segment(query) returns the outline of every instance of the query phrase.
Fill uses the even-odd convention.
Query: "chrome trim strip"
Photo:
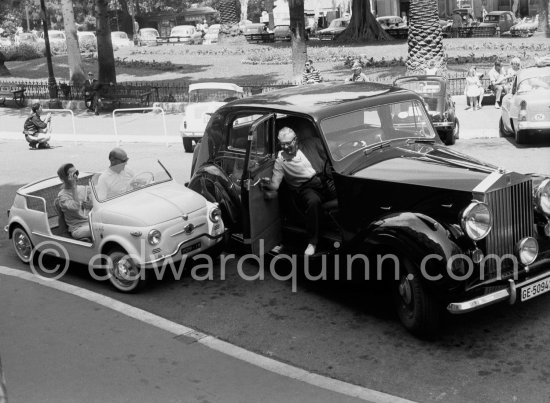
[[[516,301],[516,294],[518,289],[546,278],[550,277],[550,270],[516,285],[513,280],[509,280],[509,288],[501,290],[463,302],[453,302],[448,304],[447,309],[451,314],[460,314],[470,312],[495,303],[508,299],[510,304],[514,304]]]
[[[188,232],[184,229],[180,231],[170,235],[172,237]],[[205,225],[205,223],[201,223],[193,227],[193,231],[198,228],[204,225]]]
[[[68,243],[74,244],[87,247],[92,248],[94,244],[93,243],[85,242],[72,238],[64,237],[52,234],[45,234],[41,232],[33,231],[31,231],[32,234],[38,236],[45,238],[53,239]]]
[[[503,173],[498,171],[493,171],[473,189],[473,193],[486,193],[491,186],[503,176]]]
[[[520,121],[518,124],[518,130],[531,129],[536,129],[538,130],[545,129],[550,131],[550,122],[546,120],[547,121],[534,122],[524,121]]]

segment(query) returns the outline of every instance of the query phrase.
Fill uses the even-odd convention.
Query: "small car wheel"
[[[188,138],[183,138],[183,145],[185,152],[190,153],[194,152],[193,151],[193,144],[192,139]]]
[[[33,245],[27,233],[24,229],[20,227],[16,227],[12,234],[12,242],[16,253],[20,260],[25,263],[29,263],[33,257]]]
[[[440,311],[435,299],[425,291],[424,287],[421,280],[421,274],[409,261],[400,259],[400,266],[399,279],[395,282],[394,289],[394,300],[398,315],[404,327],[412,333],[420,337],[429,338],[433,337],[436,333],[439,326],[439,317]]]
[[[140,268],[126,252],[121,249],[113,249],[108,254],[107,268],[109,280],[114,287],[119,291],[127,293],[137,292],[139,290],[145,285],[146,279],[146,274],[145,269]]]

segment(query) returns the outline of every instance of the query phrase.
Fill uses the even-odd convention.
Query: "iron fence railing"
[[[116,85],[126,89],[128,93],[139,93],[141,89],[144,92],[152,91],[151,102],[188,102],[188,95],[189,83],[185,82],[179,83],[149,82],[124,82]],[[25,88],[25,97],[37,99],[50,99],[50,89],[47,81],[9,81],[1,80],[0,87],[21,87]],[[56,87],[57,97],[61,100],[84,100],[84,89],[83,85],[78,85],[68,82],[58,81]],[[240,84],[246,96],[267,92],[282,88],[293,86],[294,84],[290,82],[284,83],[260,83]],[[452,95],[460,95],[464,93],[465,83],[465,77],[464,73],[450,72],[447,77],[448,87],[448,91]],[[380,78],[369,78],[370,81],[387,84],[392,84],[394,78],[388,77],[382,77]],[[480,80],[486,89],[490,81],[486,77]]]

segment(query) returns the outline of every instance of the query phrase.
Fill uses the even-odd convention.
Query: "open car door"
[[[281,239],[281,224],[278,198],[275,193],[272,198],[266,198],[260,184],[261,178],[271,178],[274,163],[275,151],[275,114],[269,114],[261,117],[253,122],[249,130],[242,179],[241,197],[243,209],[243,236],[246,244],[250,244],[252,252],[257,255],[264,254],[280,243]]]

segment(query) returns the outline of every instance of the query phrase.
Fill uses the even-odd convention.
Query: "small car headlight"
[[[160,243],[161,239],[161,232],[158,230],[154,229],[150,231],[147,238],[149,243],[152,245],[157,245]]]
[[[476,241],[482,239],[487,236],[491,229],[493,220],[492,213],[488,205],[482,202],[474,201],[466,208],[462,214],[461,225],[463,229],[471,239]]]
[[[540,211],[546,215],[550,215],[550,179],[546,178],[548,179],[543,180],[537,188],[535,192],[535,202],[537,207]]]
[[[220,209],[216,207],[211,210],[209,214],[209,219],[214,223],[218,223],[221,219],[221,211]]]
[[[528,265],[534,262],[538,255],[538,243],[535,238],[531,237],[526,237],[520,241],[517,245],[517,252],[521,262],[525,265]]]

